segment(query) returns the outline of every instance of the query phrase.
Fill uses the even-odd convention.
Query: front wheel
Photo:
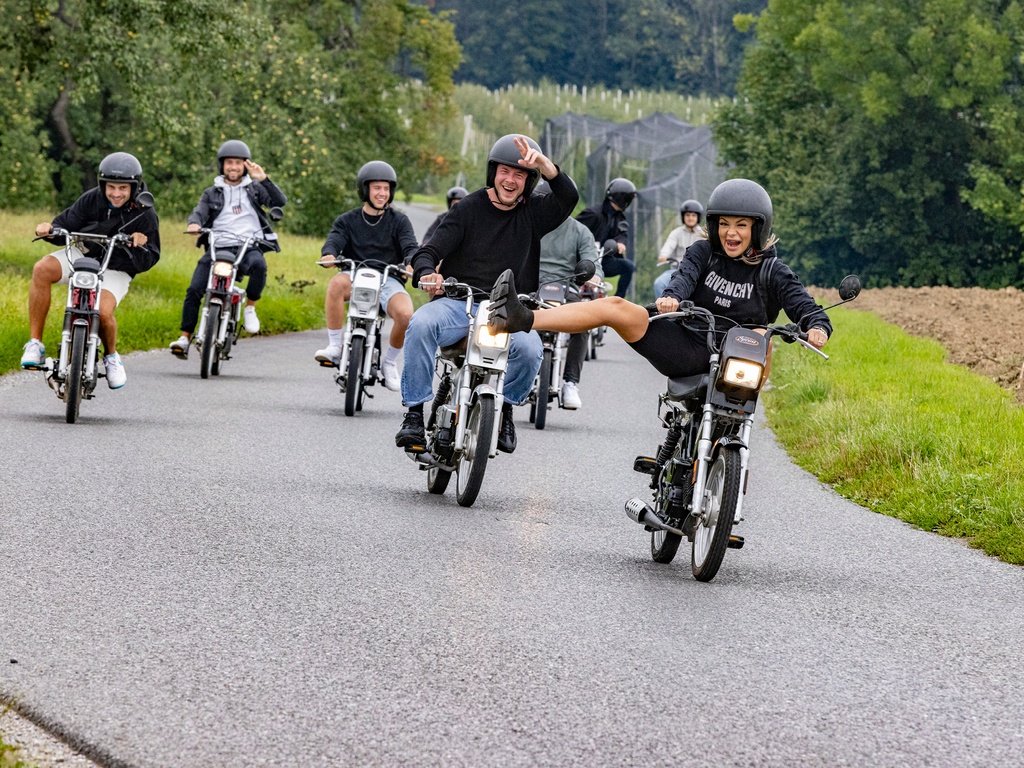
[[[201,379],[208,379],[213,371],[213,366],[217,356],[216,342],[219,329],[222,309],[218,303],[209,306],[202,342],[203,342],[201,358]]]
[[[359,408],[362,398],[363,384],[361,374],[363,363],[365,338],[361,336],[353,336],[351,340],[347,366],[345,401],[345,416],[353,416]]]
[[[726,448],[720,451],[709,472],[702,503],[701,515],[695,526],[692,551],[692,573],[697,580],[707,582],[715,577],[725,556],[741,490],[741,461],[738,448]]]
[[[72,332],[70,356],[65,385],[66,423],[75,423],[78,417],[83,390],[83,376],[87,343],[87,330],[85,326],[75,325]]]
[[[536,401],[536,409],[534,425],[539,430],[543,430],[546,424],[546,418],[550,396],[550,388],[553,363],[551,349],[544,349],[542,363],[538,374],[539,378]]]
[[[481,488],[488,459],[491,441],[494,429],[495,409],[495,395],[485,394],[479,396],[471,407],[466,429],[466,444],[459,458],[456,473],[456,491],[458,504],[465,507],[472,506],[476,499]]]

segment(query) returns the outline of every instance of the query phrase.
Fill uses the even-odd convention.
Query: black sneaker
[[[502,452],[510,454],[514,452],[517,446],[517,439],[513,419],[512,411],[503,409],[499,429],[499,434],[497,444],[497,449]]]
[[[402,426],[396,435],[395,440],[397,446],[413,452],[424,452],[426,448],[426,439],[424,421],[422,413],[415,411],[410,411],[405,414]]]
[[[491,304],[488,325],[492,333],[530,331],[533,325],[534,313],[520,302],[515,286],[513,271],[507,268],[497,279],[490,295]]]

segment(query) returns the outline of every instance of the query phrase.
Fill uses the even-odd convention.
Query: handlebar
[[[390,264],[377,259],[369,259],[358,261],[348,258],[332,258],[328,260],[323,257],[315,262],[318,265],[326,268],[333,267],[337,267],[339,271],[354,271],[356,268],[365,266],[394,276],[400,278],[405,276],[405,265]]]

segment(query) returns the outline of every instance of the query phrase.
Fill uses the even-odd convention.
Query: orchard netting
[[[548,120],[539,141],[544,152],[580,185],[581,198],[587,206],[600,205],[609,181],[617,177],[629,178],[636,186],[639,194],[625,213],[631,227],[627,255],[636,262],[637,270],[633,290],[638,300],[646,300],[653,296],[653,279],[659,271],[655,264],[660,247],[671,230],[680,224],[679,206],[687,199],[697,199],[705,208],[712,189],[726,177],[725,170],[719,165],[710,127],[691,125],[670,114],[656,113],[625,124],[605,121],[590,116],[568,113]]]

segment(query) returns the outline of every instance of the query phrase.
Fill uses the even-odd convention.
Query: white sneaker
[[[384,382],[386,388],[391,391],[400,391],[401,387],[401,382],[400,375],[398,371],[396,361],[385,359],[381,365],[381,372]]]
[[[40,367],[45,364],[45,347],[42,342],[36,339],[32,339],[24,345],[24,351],[21,363],[21,368],[31,368]]]
[[[246,332],[250,334],[255,334],[259,333],[261,326],[254,305],[247,305],[243,311],[243,322]]]
[[[187,359],[189,350],[190,342],[190,338],[183,335],[181,337],[174,341],[169,345],[170,351],[176,356],[182,359]]]
[[[340,363],[341,353],[341,349],[339,345],[329,344],[326,348],[316,351],[315,358],[318,362],[332,364],[337,367]]]
[[[126,373],[118,352],[105,356],[103,360],[106,371],[107,382],[110,389],[118,389],[124,386],[126,382]]]
[[[561,404],[564,409],[573,410],[580,408],[582,404],[576,383],[568,381],[563,383],[561,391]]]

